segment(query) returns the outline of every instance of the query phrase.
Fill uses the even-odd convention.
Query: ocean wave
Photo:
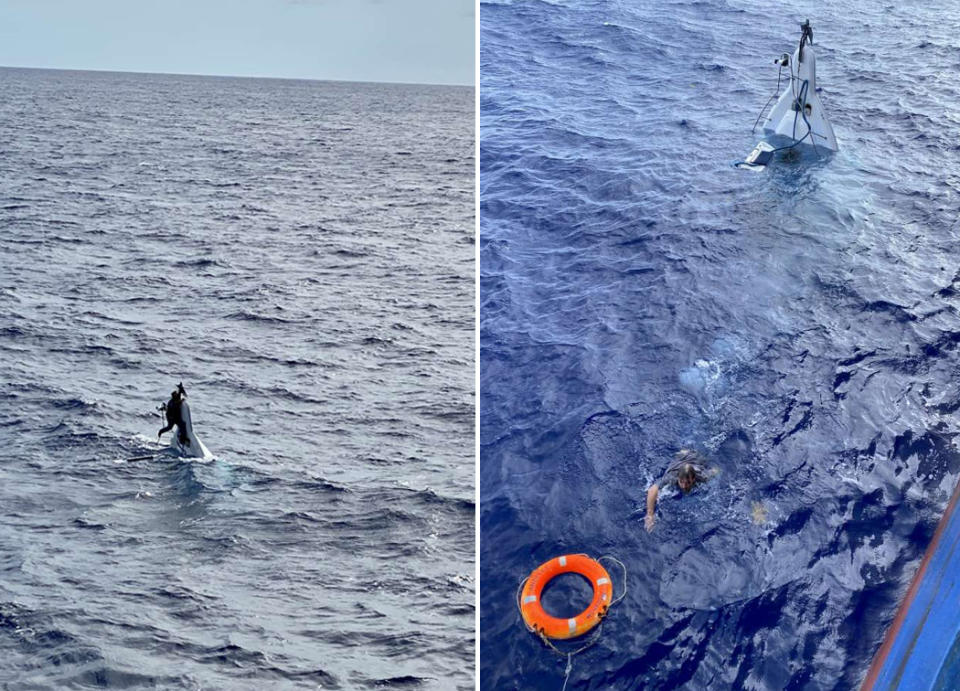
[[[270,324],[292,324],[301,323],[301,319],[290,319],[281,317],[274,315],[267,315],[246,311],[238,311],[226,315],[225,318],[232,320],[260,322]]]
[[[24,612],[0,603],[3,683],[53,689],[94,686],[186,688],[357,688],[378,680],[426,679],[425,688],[472,685],[472,583],[452,588],[448,580],[473,569],[473,530],[469,507],[395,490],[396,480],[413,478],[443,497],[470,493],[469,428],[443,415],[443,400],[469,398],[471,353],[469,285],[457,290],[453,273],[469,283],[473,251],[463,243],[472,212],[473,93],[471,89],[11,69],[0,68],[9,97],[0,102],[0,142],[30,142],[4,149],[3,166],[11,183],[0,199],[4,269],[0,298],[1,437],[6,452],[0,489],[0,547],[5,599],[35,608]],[[156,408],[180,381],[186,386],[195,432],[217,455],[206,462],[181,458],[156,436],[164,420]],[[438,413],[431,421],[382,395],[395,384],[407,399]],[[425,584],[442,590],[447,603],[436,611],[423,595]],[[432,373],[446,366],[443,393],[412,372]],[[415,643],[367,638],[383,630],[403,630]],[[342,642],[311,635],[312,626],[341,631]],[[376,161],[385,161],[400,187],[381,178]],[[389,295],[375,289],[387,276],[396,279]],[[410,570],[436,574],[425,582],[407,577]],[[198,140],[212,149],[196,157]]]

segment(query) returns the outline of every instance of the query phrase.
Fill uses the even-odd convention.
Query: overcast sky
[[[0,65],[6,66],[344,80],[452,84],[474,84],[474,0],[0,0]]]

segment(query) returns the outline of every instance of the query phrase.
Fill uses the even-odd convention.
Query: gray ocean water
[[[467,88],[0,69],[0,549],[0,686],[7,688],[472,688],[474,663],[473,264],[473,90]],[[215,457],[208,463],[170,456],[156,441],[160,404],[180,380],[187,390],[196,432]]]

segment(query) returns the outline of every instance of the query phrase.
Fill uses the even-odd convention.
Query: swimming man
[[[688,449],[681,449],[677,454],[661,479],[650,487],[647,492],[647,507],[645,521],[645,526],[648,532],[653,530],[655,522],[655,509],[661,488],[666,488],[676,486],[684,493],[688,493],[697,485],[707,480],[719,472],[716,468],[711,468],[706,458],[696,451]]]

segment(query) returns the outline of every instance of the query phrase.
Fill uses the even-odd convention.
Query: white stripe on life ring
[[[537,600],[537,596],[535,595],[529,595],[523,598],[523,604],[528,604]]]
[[[608,578],[603,577],[597,580],[597,586],[601,586],[610,582]]]
[[[568,625],[570,633],[574,632],[576,628],[576,621],[574,618],[570,618],[569,620],[568,618]]]
[[[566,556],[563,556],[559,557],[559,562],[560,566],[566,566],[567,562],[566,561]]]

